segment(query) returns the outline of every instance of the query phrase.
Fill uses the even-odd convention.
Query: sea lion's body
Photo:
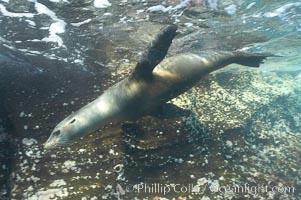
[[[206,52],[200,52],[200,55],[192,53],[181,54],[167,58],[154,68],[152,78],[147,80],[141,79],[133,79],[131,76],[119,82],[105,91],[101,97],[93,102],[96,105],[104,105],[103,101],[111,102],[105,105],[112,108],[109,109],[113,116],[110,122],[120,122],[128,120],[135,120],[143,116],[150,114],[165,103],[194,86],[203,76],[205,76],[211,72],[224,66],[234,55],[232,52],[221,52],[223,51],[215,52],[208,51]],[[206,56],[201,56],[202,53]]]
[[[168,101],[191,88],[204,76],[231,63],[245,64],[254,67],[258,67],[261,61],[271,54],[256,54],[237,52],[209,51],[194,53],[188,53],[172,56],[163,60],[177,29],[173,26],[169,26],[160,33],[147,50],[131,75],[108,89],[98,98],[71,115],[56,126],[45,145],[45,148],[53,148],[57,146],[61,146],[88,133],[90,133],[100,128],[104,125],[110,122],[120,122],[130,120],[134,120],[146,115],[150,114]]]
[[[111,95],[116,92],[116,99],[119,99],[119,107],[123,107],[122,112],[126,113],[126,118],[134,120],[152,112],[163,104],[186,91],[195,85],[202,77],[219,68],[223,67],[227,60],[231,58],[235,54],[228,52],[215,52],[215,57],[211,56],[210,52],[203,52],[205,56],[201,56],[193,53],[181,54],[167,58],[154,68],[153,73],[153,78],[148,80],[139,79],[137,80],[129,77],[120,82],[115,86],[106,91]],[[220,62],[220,61],[223,56],[225,62]]]

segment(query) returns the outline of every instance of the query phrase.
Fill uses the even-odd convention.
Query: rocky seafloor
[[[3,89],[7,101],[2,104],[7,116],[1,116],[1,169],[9,172],[9,176],[1,177],[2,191],[3,197],[7,196],[11,199],[168,199],[295,199],[301,198],[300,175],[301,99],[300,92],[301,72],[278,73],[274,72],[264,72],[259,69],[231,66],[216,72],[201,80],[199,84],[187,92],[171,101],[175,106],[168,106],[161,117],[146,117],[134,122],[119,124],[110,124],[98,131],[81,139],[70,146],[45,152],[42,147],[51,130],[61,119],[97,96],[103,89],[97,84],[103,78],[107,80],[114,79],[109,77],[100,77],[79,71],[56,67],[44,73],[43,77],[24,73],[17,77],[17,81],[11,81],[12,86]],[[216,188],[246,186],[289,187],[290,191],[271,192],[257,191],[253,188],[245,191],[217,191]],[[162,188],[175,186],[176,191],[164,192]],[[143,185],[151,188],[138,190]],[[57,81],[64,77],[65,81],[61,83]]]

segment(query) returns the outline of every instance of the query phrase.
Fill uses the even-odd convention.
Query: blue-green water
[[[164,199],[301,199],[301,182],[300,159],[301,137],[301,73],[301,2],[294,0],[287,1],[195,0],[170,0],[162,1],[126,0],[120,1],[82,0],[0,0],[0,181],[0,199]],[[179,32],[169,51],[169,55],[206,49],[231,50],[241,50],[253,52],[269,52],[279,56],[267,59],[258,69],[247,69],[241,66],[233,65],[211,74],[186,93],[172,100],[175,105],[187,110],[182,116],[165,119],[146,117],[128,125],[111,124],[92,134],[81,139],[70,146],[47,152],[43,148],[43,144],[56,124],[69,114],[97,97],[106,89],[129,74],[148,43],[163,26],[172,23],[179,25]],[[176,188],[166,194],[162,188]],[[191,185],[200,191],[188,190]],[[277,187],[278,191],[271,192],[271,187]],[[232,190],[240,186],[241,191]]]

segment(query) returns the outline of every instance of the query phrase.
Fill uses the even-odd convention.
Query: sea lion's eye
[[[77,119],[73,119],[69,124],[73,124],[76,120]]]

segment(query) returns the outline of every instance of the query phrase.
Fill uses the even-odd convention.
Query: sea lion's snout
[[[44,149],[47,150],[53,149],[54,147],[54,146],[47,142],[44,144]]]
[[[79,120],[84,118],[80,116],[75,117],[74,115],[68,117],[57,125],[51,133],[50,136],[44,145],[44,149],[48,149],[47,150],[65,146],[69,144],[73,141],[81,137],[82,135],[90,133],[91,131],[90,127],[94,124],[88,123],[84,120]],[[86,115],[86,112],[83,112],[82,115]]]
[[[61,131],[60,130],[56,130],[52,132],[51,135],[45,143],[44,145],[44,149],[48,150],[56,148],[58,144],[58,136],[59,136]]]

